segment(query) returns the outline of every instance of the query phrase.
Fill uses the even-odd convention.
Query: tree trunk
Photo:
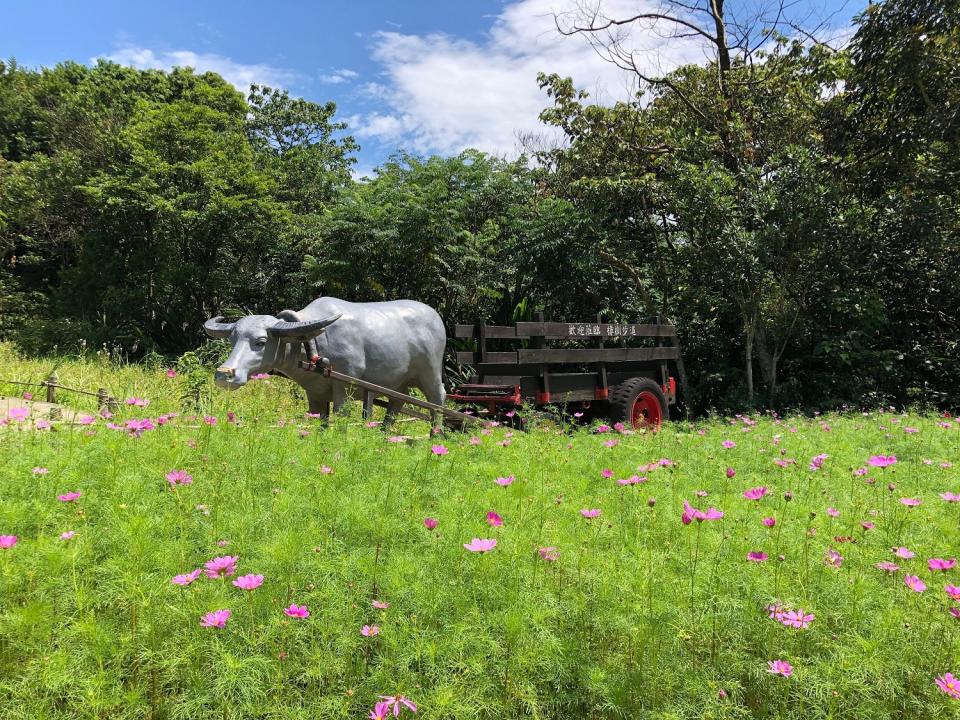
[[[768,408],[773,409],[775,395],[777,382],[777,367],[779,357],[777,353],[771,353],[767,344],[765,331],[761,324],[756,330],[755,339],[758,360],[761,368],[764,382],[768,390]]]
[[[753,363],[753,349],[755,333],[755,322],[752,318],[748,319],[745,318],[744,324],[745,342],[745,355],[744,355],[748,402],[752,407],[754,400]]]

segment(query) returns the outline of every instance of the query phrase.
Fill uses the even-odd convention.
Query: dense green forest
[[[216,74],[132,69],[105,62],[31,69],[0,62],[0,335],[31,354],[107,349],[135,359],[149,353],[178,354],[202,343],[201,322],[219,311],[277,312],[325,294],[361,301],[410,297],[434,305],[448,324],[482,317],[502,323],[543,310],[548,318],[632,320],[659,316],[677,325],[686,361],[691,409],[825,408],[895,402],[955,407],[960,401],[960,72],[960,4],[954,0],[887,0],[858,17],[851,43],[837,51],[806,35],[769,33],[761,47],[748,47],[721,23],[696,28],[716,46],[716,61],[641,80],[635,102],[599,106],[564,77],[543,74],[544,122],[560,130],[566,141],[559,147],[542,146],[514,162],[469,150],[456,157],[420,157],[401,152],[365,180],[350,176],[357,146],[331,103],[318,104],[255,85],[246,97]]]

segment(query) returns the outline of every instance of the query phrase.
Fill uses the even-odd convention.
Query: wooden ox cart
[[[521,322],[508,326],[487,325],[484,321],[473,325],[456,325],[456,338],[474,341],[475,350],[457,352],[457,362],[472,369],[471,381],[455,387],[447,397],[459,404],[481,409],[490,415],[501,415],[525,403],[537,406],[553,405],[636,428],[658,429],[668,414],[669,405],[676,403],[677,384],[667,365],[679,359],[680,353],[675,328],[666,324],[559,322],[544,322],[542,317],[535,322]]]

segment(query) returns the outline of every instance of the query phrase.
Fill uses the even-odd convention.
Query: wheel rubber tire
[[[610,418],[613,423],[621,423],[634,429],[645,429],[655,432],[661,428],[663,420],[667,417],[667,402],[661,387],[652,379],[641,377],[635,377],[611,388],[609,397],[610,409]]]

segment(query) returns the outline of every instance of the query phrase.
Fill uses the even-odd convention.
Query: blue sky
[[[454,153],[468,146],[511,156],[519,150],[521,133],[543,133],[535,118],[548,101],[535,85],[538,70],[569,75],[601,101],[618,99],[631,92],[632,79],[601,59],[581,37],[561,38],[554,30],[552,13],[569,10],[574,0],[426,0],[415,2],[355,1],[351,2],[168,0],[164,2],[51,0],[0,0],[0,56],[34,67],[69,60],[88,63],[101,56],[139,67],[193,66],[201,70],[216,70],[243,90],[251,80],[283,87],[308,99],[337,101],[339,119],[346,119],[362,147],[357,168],[365,173],[400,147],[420,153]],[[682,62],[703,62],[703,49],[689,41],[679,42],[648,32],[636,32],[627,40],[652,67],[667,68]],[[835,35],[849,25],[849,18],[865,6],[866,0],[812,0],[800,9],[816,18],[828,18]],[[604,11],[615,17],[655,0],[602,0]],[[754,0],[736,0],[742,4],[758,5]]]

